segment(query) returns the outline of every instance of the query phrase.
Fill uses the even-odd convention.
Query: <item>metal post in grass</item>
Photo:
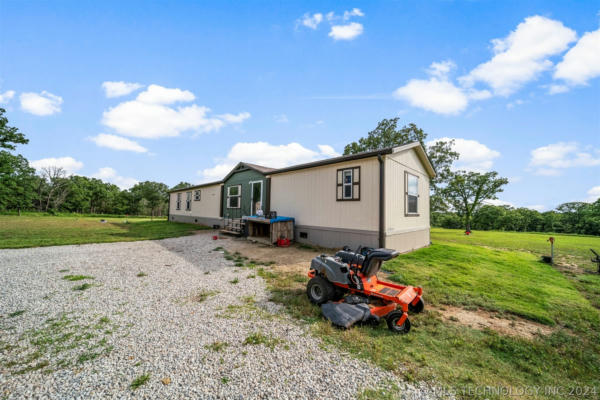
[[[555,241],[554,237],[549,237],[548,241],[550,242],[551,246],[551,253],[550,264],[553,265],[554,265],[554,241]]]

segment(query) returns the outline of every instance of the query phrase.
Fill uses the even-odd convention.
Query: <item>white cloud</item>
[[[511,109],[515,107],[516,106],[524,104],[524,101],[520,99],[517,99],[512,102],[507,103],[506,107],[507,109]]]
[[[223,114],[219,115],[218,117],[222,119],[226,122],[228,123],[235,124],[241,123],[245,120],[251,117],[250,113],[246,112],[242,112],[238,114],[229,114],[231,113]]]
[[[328,35],[335,40],[352,40],[354,39],[363,33],[363,25],[359,23],[355,22],[350,23],[345,25],[333,25]]]
[[[317,29],[318,25],[323,21],[323,14],[319,13],[315,13],[311,15],[307,13],[303,15],[303,16],[298,22],[304,26],[314,30]]]
[[[133,178],[123,177],[119,175],[116,170],[110,167],[102,167],[90,177],[95,178],[117,185],[122,190],[128,189],[138,183],[138,180]]]
[[[516,208],[516,206],[512,203],[505,201],[497,199],[487,199],[482,202],[482,203],[487,205],[500,206],[508,206],[514,208]]]
[[[526,83],[537,78],[540,73],[551,68],[553,64],[548,58],[566,50],[569,44],[576,40],[576,32],[562,25],[562,22],[539,16],[533,16],[527,18],[522,22],[505,38],[492,40],[494,56],[490,61],[481,64],[459,80],[466,86],[471,86],[478,82],[484,82],[494,89],[495,94],[506,96],[514,92]]]
[[[136,100],[140,102],[152,104],[171,104],[177,102],[189,102],[195,100],[195,95],[191,92],[186,90],[182,90],[178,88],[167,88],[154,84],[150,84],[147,89],[139,94]]]
[[[238,162],[242,161],[256,164],[268,167],[277,168],[303,163],[325,158],[332,157],[335,152],[331,146],[325,145],[319,145],[319,151],[312,150],[294,142],[282,145],[275,145],[265,142],[256,142],[248,143],[238,142],[231,148],[226,157],[217,161],[217,164],[213,167],[199,171],[199,175],[201,175],[205,181],[211,181],[223,178]]]
[[[63,102],[62,98],[46,91],[42,91],[40,94],[30,92],[20,94],[20,101],[22,110],[29,113],[40,116],[45,116],[60,112],[61,110],[61,105]]]
[[[13,90],[8,90],[3,93],[0,93],[0,104],[4,104],[9,102],[14,96],[15,95],[15,91]]]
[[[551,176],[555,176],[560,175],[562,169],[577,167],[591,167],[600,165],[600,149],[582,149],[578,143],[574,142],[558,142],[560,143],[551,144],[537,148],[531,151],[530,167],[534,169],[534,173],[538,175]]]
[[[52,158],[46,158],[30,162],[30,165],[34,168],[39,171],[44,168],[53,167],[60,167],[64,169],[67,174],[72,174],[79,170],[83,167],[83,163],[69,156],[64,157]]]
[[[439,79],[447,79],[450,72],[456,68],[456,64],[451,60],[447,60],[440,62],[433,62],[427,70],[428,74]]]
[[[394,92],[394,96],[399,99],[403,99],[413,106],[444,115],[458,114],[467,107],[469,99],[466,93],[461,89],[448,80],[448,75],[455,65],[452,61],[444,61],[442,62],[433,62],[427,71],[431,76],[428,80],[414,79],[408,81],[406,85],[399,88]]]
[[[193,104],[186,106],[171,107],[166,104],[177,102],[189,102],[196,97],[190,92],[185,90],[164,88],[157,85],[150,85],[147,90],[139,94],[135,100],[123,102],[109,109],[103,113],[102,123],[125,136],[144,138],[175,137],[186,131],[193,131],[197,133],[216,131],[228,124],[239,123],[250,117],[250,113],[244,112],[237,114],[224,114],[213,117],[209,116],[210,111],[208,107]]]
[[[91,138],[91,140],[99,146],[109,148],[115,150],[131,151],[141,153],[147,152],[147,149],[142,146],[136,142],[129,139],[114,135],[110,134],[105,134],[103,133]]]
[[[365,15],[361,10],[357,8],[353,8],[352,10],[348,11],[344,11],[343,18],[345,21],[355,16],[358,17],[362,17]]]
[[[144,85],[137,83],[132,83],[121,81],[106,81],[102,83],[102,88],[104,89],[106,97],[111,98],[123,96],[131,93],[143,87]]]
[[[585,201],[588,202],[594,202],[598,199],[600,198],[600,186],[596,186],[587,191],[588,196]]]
[[[556,84],[552,84],[548,86],[548,93],[551,94],[557,94],[567,92],[569,89],[569,87],[565,85]]]
[[[274,116],[274,120],[279,123],[288,123],[289,121],[289,120],[286,114],[280,114]]]
[[[600,76],[600,29],[593,32],[586,32],[572,48],[566,53],[561,62],[557,64],[554,74],[554,78],[564,80],[571,85],[585,85],[591,79]]]
[[[524,207],[526,208],[540,212],[547,210],[547,207],[544,205],[530,205]]]
[[[500,156],[499,152],[491,149],[485,145],[475,140],[464,139],[460,138],[453,138],[443,137],[429,142],[426,144],[430,145],[438,141],[447,141],[454,140],[454,145],[453,150],[459,153],[459,158],[454,165],[453,168],[463,170],[478,172],[487,172],[492,168],[494,160]]]
[[[317,146],[319,149],[320,153],[328,157],[337,157],[341,155],[340,153],[336,152],[334,148],[332,146],[328,145],[319,145]]]

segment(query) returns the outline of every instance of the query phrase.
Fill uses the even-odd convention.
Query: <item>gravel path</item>
[[[253,270],[236,267],[218,251],[212,251],[216,244],[210,240],[210,232],[199,235],[156,241],[65,246],[0,251],[0,398],[42,397],[47,398],[160,398],[241,399],[270,398],[287,399],[354,398],[366,388],[388,388],[395,384],[402,398],[427,399],[434,397],[426,387],[417,388],[399,381],[394,375],[323,346],[318,339],[309,335],[305,327],[277,311],[277,306],[267,301],[264,283]],[[71,282],[63,278],[67,275],[84,275],[89,277]],[[135,391],[130,385],[137,379],[141,385]]]

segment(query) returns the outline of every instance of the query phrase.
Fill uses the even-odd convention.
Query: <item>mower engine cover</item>
[[[312,260],[310,269],[312,269],[325,276],[331,283],[338,283],[346,285],[350,284],[348,277],[349,268],[347,264],[343,262],[338,258],[323,255],[316,257]]]
[[[370,307],[366,304],[350,304],[343,302],[339,303],[333,302],[328,302],[321,306],[323,315],[336,326],[347,328],[358,322],[363,322],[368,320],[371,316]]]

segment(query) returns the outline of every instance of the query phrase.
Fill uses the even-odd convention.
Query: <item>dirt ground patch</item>
[[[308,267],[310,260],[323,253],[317,249],[305,249],[295,245],[285,248],[275,247],[253,242],[243,239],[224,237],[224,238],[214,242],[219,246],[222,246],[230,252],[237,252],[251,259],[258,260],[264,262],[273,262],[277,265],[288,265],[301,263],[305,263],[305,270],[308,271]]]
[[[440,312],[444,320],[462,324],[475,329],[483,330],[487,328],[495,331],[501,334],[516,337],[531,339],[539,335],[548,335],[552,333],[553,329],[545,325],[517,317],[510,319],[499,317],[497,313],[481,310],[468,310],[458,307],[445,305],[442,307],[435,308],[435,310]]]

